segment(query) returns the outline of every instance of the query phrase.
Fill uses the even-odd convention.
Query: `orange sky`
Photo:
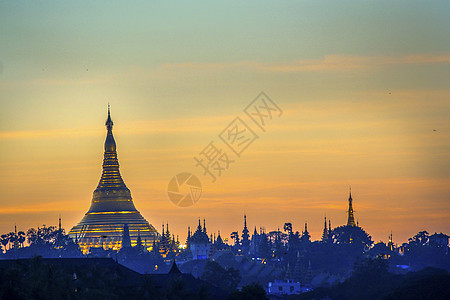
[[[325,213],[334,226],[345,224],[348,193],[351,184],[356,219],[375,241],[385,240],[392,229],[395,242],[401,243],[421,230],[450,233],[450,88],[450,67],[449,22],[444,13],[448,4],[438,1],[435,6],[413,7],[383,3],[354,6],[358,16],[341,6],[324,13],[320,6],[282,2],[275,7],[250,3],[236,11],[229,5],[215,9],[206,4],[197,17],[163,6],[146,10],[126,7],[120,26],[113,22],[123,11],[118,7],[93,7],[85,18],[82,8],[59,4],[49,9],[0,4],[0,40],[7,41],[0,46],[0,232],[12,231],[15,223],[20,230],[43,225],[56,225],[59,214],[67,231],[77,223],[87,210],[101,173],[107,102],[110,102],[122,176],[131,191],[136,206],[147,219],[160,230],[162,222],[168,222],[171,230],[184,241],[188,225],[195,227],[198,217],[206,218],[209,232],[220,230],[227,237],[231,231],[242,230],[242,215],[246,213],[249,226],[274,230],[292,221],[294,229],[301,231],[306,220],[313,239],[320,239]],[[219,133],[238,115],[260,136],[213,184],[196,166],[193,158],[211,141],[220,144]],[[167,199],[167,185],[171,177],[181,172],[195,173],[203,184],[203,194],[198,203],[188,208],[178,208]],[[263,90],[283,111],[283,116],[272,119],[264,133],[244,115],[243,110]],[[258,16],[273,16],[266,23],[255,26]],[[391,15],[378,14],[387,4]],[[177,16],[166,23],[164,15]],[[155,13],[154,19],[144,14]]]

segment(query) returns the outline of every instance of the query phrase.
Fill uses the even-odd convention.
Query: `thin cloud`
[[[397,65],[429,64],[442,63],[450,63],[450,54],[417,54],[395,57],[377,56],[360,56],[330,55],[326,56],[322,59],[309,59],[299,60],[283,63],[271,63],[251,61],[243,61],[227,63],[207,63],[189,62],[170,64],[163,64],[161,68],[167,70],[187,70],[210,71],[240,69],[246,69],[250,71],[285,73],[310,72],[341,71],[347,71],[378,68],[383,67]]]
[[[29,139],[52,138],[71,138],[85,136],[98,136],[103,132],[96,128],[90,127],[82,127],[78,128],[57,129],[45,130],[32,130],[10,131],[0,131],[0,140],[17,139]]]
[[[53,202],[34,204],[29,205],[11,206],[4,206],[0,208],[0,215],[21,214],[33,213],[54,212],[58,212],[67,211],[72,212],[77,210],[76,208],[79,203],[75,201],[56,201],[58,202]]]
[[[266,62],[246,60],[231,62],[195,62],[191,61],[178,63],[168,63],[162,64],[155,68],[138,65],[131,65],[124,71],[117,72],[109,70],[105,73],[96,72],[88,75],[81,75],[77,77],[62,75],[55,77],[49,76],[17,80],[3,80],[0,84],[1,88],[17,88],[25,86],[80,86],[120,82],[127,81],[137,82],[148,84],[149,81],[167,83],[178,76],[192,75],[192,72],[214,72],[241,71],[265,73],[339,72],[345,72],[363,70],[377,70],[388,67],[395,66],[435,64],[445,64],[450,62],[450,53],[440,53],[438,54],[415,54],[399,56],[369,56],[339,55],[335,54],[327,55],[320,59],[302,59],[284,62]]]
[[[217,132],[225,127],[229,121],[233,119],[233,116],[226,115],[226,116],[201,117],[195,118],[185,118],[161,120],[148,120],[134,121],[121,124],[120,131],[120,135],[135,135],[157,133],[172,133],[174,134],[186,132]],[[21,139],[59,138],[67,138],[99,136],[104,135],[105,132],[103,128],[98,126],[84,127],[59,129],[41,130],[4,131],[0,131],[0,140]]]

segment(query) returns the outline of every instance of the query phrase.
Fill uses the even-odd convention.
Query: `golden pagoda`
[[[131,245],[134,246],[139,236],[144,246],[149,247],[159,239],[159,235],[155,228],[145,219],[135,207],[133,203],[130,191],[125,184],[120,174],[115,142],[112,131],[113,123],[110,116],[110,109],[108,104],[108,117],[106,122],[107,132],[104,155],[102,176],[98,185],[94,192],[90,208],[81,221],[69,231],[69,236],[77,242],[84,252],[88,251],[90,247],[102,247],[117,250],[122,247],[122,241],[124,234],[124,227],[128,228]]]
[[[351,188],[350,189],[349,198],[348,200],[349,204],[348,213],[348,217],[347,226],[351,226],[353,227],[357,226],[354,219],[354,213],[352,205]]]

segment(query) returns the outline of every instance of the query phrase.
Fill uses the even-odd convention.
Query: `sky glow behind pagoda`
[[[206,217],[209,232],[221,231],[223,235],[240,229],[245,212],[249,228],[264,226],[271,230],[291,221],[295,230],[301,230],[306,220],[313,240],[321,237],[325,213],[334,226],[346,224],[348,189],[351,184],[355,219],[375,240],[386,240],[392,229],[395,241],[405,241],[420,230],[450,232],[449,216],[450,206],[450,89],[449,2],[443,1],[428,3],[379,1],[368,3],[327,1],[323,2],[287,1],[262,4],[258,1],[189,4],[145,3],[135,6],[97,1],[93,3],[31,3],[1,2],[0,7],[0,182],[0,230],[9,233],[15,224],[22,230],[44,224],[55,225],[60,214],[67,230],[83,217],[99,178],[105,132],[99,120],[103,121],[106,103],[111,102],[117,127],[113,131],[120,150],[121,173],[133,195],[133,203],[160,231],[163,221],[184,241],[188,224],[195,224],[198,217]],[[193,207],[177,208],[167,198],[167,183],[179,171],[193,172],[194,157],[262,90],[283,108],[283,116],[253,144],[215,185],[202,178],[202,197]]]

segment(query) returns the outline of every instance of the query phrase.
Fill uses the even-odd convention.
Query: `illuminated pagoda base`
[[[140,213],[136,211],[133,216],[131,212],[127,213],[119,212],[113,212],[102,215],[98,214],[91,214],[87,213],[80,223],[73,227],[69,233],[69,236],[76,241],[85,254],[88,252],[89,248],[94,247],[101,247],[105,249],[109,249],[118,250],[122,248],[123,230],[124,224],[128,224],[131,242],[131,246],[135,246],[137,242],[137,237],[140,236],[144,247],[150,251],[154,241],[159,241],[158,234],[152,225],[145,220]]]
[[[115,141],[112,132],[113,123],[110,116],[110,112],[108,107],[108,118],[106,122],[107,132],[105,147],[102,176],[96,190],[94,191],[90,209],[79,223],[70,230],[69,235],[73,240],[77,242],[84,253],[87,253],[91,247],[102,247],[105,249],[110,249],[119,250],[122,246],[122,241],[124,233],[124,227],[128,227],[131,242],[131,246],[135,246],[139,236],[144,247],[149,248],[159,240],[159,235],[155,228],[145,219],[135,207],[133,203],[130,190],[126,186],[120,174]]]

